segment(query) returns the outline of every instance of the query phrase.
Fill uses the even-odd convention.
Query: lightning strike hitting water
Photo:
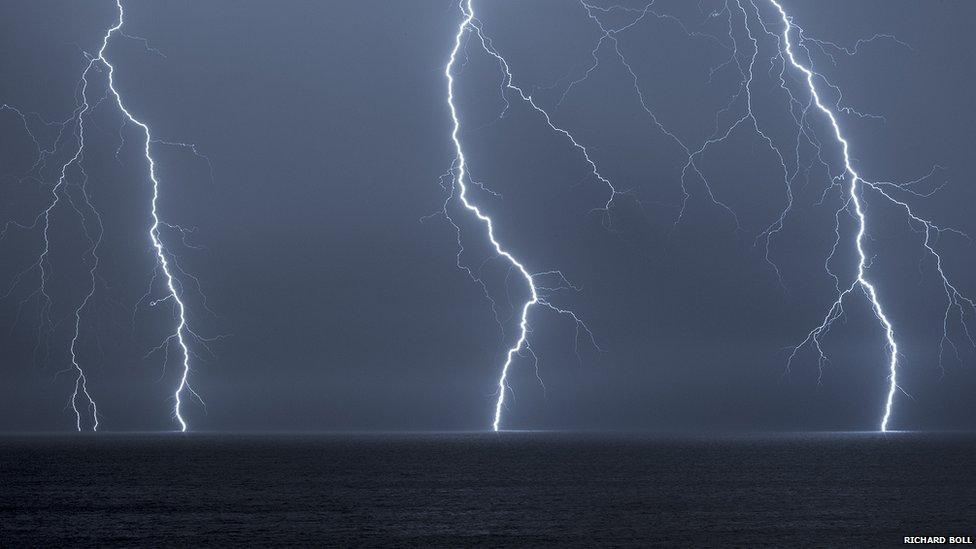
[[[819,204],[823,203],[829,191],[847,182],[841,206],[835,213],[835,243],[825,262],[825,270],[835,283],[837,295],[822,323],[794,348],[788,360],[787,369],[802,348],[810,344],[817,353],[821,377],[827,358],[820,339],[844,313],[844,298],[858,289],[866,296],[884,333],[888,352],[888,385],[879,430],[887,432],[898,385],[898,347],[892,323],[885,311],[876,286],[868,277],[870,262],[865,246],[868,221],[864,203],[866,190],[903,210],[912,229],[923,236],[922,247],[933,259],[946,300],[939,354],[939,367],[948,346],[959,357],[956,344],[950,334],[950,316],[954,315],[965,339],[976,347],[968,325],[967,315],[976,315],[976,302],[962,294],[943,269],[942,257],[934,246],[934,237],[948,232],[969,239],[965,233],[938,225],[917,215],[906,201],[897,199],[891,192],[903,192],[910,196],[926,198],[941,188],[928,193],[916,192],[913,186],[932,176],[940,167],[936,166],[925,176],[905,183],[873,182],[864,179],[852,166],[848,142],[840,128],[838,113],[858,118],[884,121],[884,117],[861,112],[843,103],[841,90],[813,67],[811,49],[816,49],[835,66],[838,55],[855,56],[862,45],[878,40],[887,40],[911,50],[910,46],[891,35],[879,33],[857,41],[851,48],[811,37],[795,24],[777,0],[769,1],[783,27],[781,34],[769,30],[754,0],[726,1],[709,18],[725,15],[728,26],[727,41],[714,35],[688,29],[679,19],[652,10],[653,2],[639,9],[614,6],[603,8],[582,2],[588,16],[599,26],[602,36],[591,53],[593,62],[580,79],[574,80],[566,90],[588,78],[599,63],[598,52],[605,41],[610,41],[614,54],[630,75],[641,106],[655,127],[679,144],[687,155],[687,162],[681,176],[684,199],[675,223],[680,223],[689,195],[683,180],[692,166],[705,186],[707,199],[731,212],[739,228],[738,219],[725,204],[716,198],[708,181],[695,164],[709,148],[724,142],[748,120],[753,131],[774,154],[781,171],[786,204],[776,219],[757,235],[755,242],[764,244],[764,258],[785,290],[785,285],[779,268],[771,257],[771,244],[786,222],[794,205],[793,184],[801,172],[800,145],[803,139],[816,150],[816,159],[828,172],[830,182]],[[639,85],[637,75],[620,49],[617,37],[622,31],[631,29],[649,14],[660,20],[677,24],[689,38],[705,38],[730,52],[728,60],[710,69],[709,79],[727,67],[735,67],[740,77],[739,89],[716,115],[716,129],[712,136],[693,151],[664,126],[649,106]],[[796,149],[793,160],[794,170],[788,168],[787,156],[761,126],[755,113],[752,89],[760,43],[750,28],[750,19],[777,42],[777,53],[769,62],[770,74],[780,60],[779,88],[788,98],[790,116],[796,125]],[[829,265],[841,241],[840,218],[846,211],[858,222],[853,244],[858,258],[854,281],[845,288]],[[808,117],[810,109],[820,112],[830,124],[832,137],[840,147],[843,160],[843,172],[833,175],[829,162],[823,158],[823,147]],[[615,10],[636,14],[637,18],[629,24],[610,30],[597,15]],[[804,105],[791,89],[786,77],[790,68],[799,74],[810,100]],[[719,115],[728,112],[739,101],[744,112],[722,131],[718,129]],[[740,24],[752,50],[743,64],[734,30]],[[831,106],[825,101],[818,82],[838,98]],[[801,48],[809,61],[804,62],[796,52]],[[739,14],[739,24],[733,18],[733,10]],[[745,6],[750,6],[753,16],[748,13]],[[796,34],[798,46],[790,36]]]
[[[794,54],[790,37],[791,26],[789,18],[777,0],[769,0],[780,13],[784,27],[783,34],[783,48],[792,66],[804,74],[805,80],[816,107],[829,119],[836,139],[841,145],[844,166],[849,178],[848,193],[858,221],[858,226],[855,242],[858,258],[856,282],[863,290],[870,301],[875,314],[883,327],[889,350],[889,387],[885,404],[885,410],[880,426],[881,431],[886,431],[890,417],[892,405],[897,386],[898,348],[893,328],[878,297],[876,287],[867,279],[865,271],[868,259],[863,246],[863,240],[866,229],[866,218],[860,198],[860,188],[858,184],[861,178],[851,165],[848,142],[843,136],[834,113],[822,101],[813,80],[815,75],[810,69],[798,62]],[[839,295],[837,300],[830,309],[839,308],[844,297],[855,289],[853,285]]]
[[[498,241],[495,234],[494,221],[470,199],[468,185],[469,179],[467,163],[460,139],[460,120],[454,101],[455,86],[454,71],[466,32],[473,32],[477,37],[484,51],[496,60],[504,73],[503,88],[513,91],[536,112],[543,116],[545,122],[550,129],[569,140],[573,147],[579,150],[595,178],[610,188],[607,209],[617,192],[610,181],[603,177],[583,146],[567,131],[553,124],[547,112],[537,106],[530,96],[514,84],[511,72],[506,61],[493,47],[489,38],[485,36],[475,16],[471,0],[463,0],[460,4],[463,17],[457,28],[454,43],[444,73],[447,83],[447,102],[453,125],[451,135],[456,157],[451,172],[458,191],[457,197],[463,207],[474,215],[485,227],[488,239],[496,255],[505,259],[517,271],[528,287],[531,296],[521,305],[518,326],[518,338],[506,352],[497,384],[497,391],[492,428],[496,432],[500,430],[506,394],[509,389],[508,381],[509,371],[516,357],[527,351],[535,360],[538,367],[537,358],[528,343],[529,323],[529,313],[534,306],[541,305],[559,314],[570,316],[577,325],[577,344],[582,329],[593,343],[592,333],[573,312],[551,304],[540,294],[544,290],[574,288],[559,271],[546,271],[533,274]],[[460,230],[447,213],[448,203],[454,198],[453,191],[445,203],[443,213],[458,232],[459,260],[462,252]],[[538,277],[554,277],[558,281],[555,287],[540,286],[537,282]],[[478,278],[471,269],[461,267],[485,287],[485,283]]]
[[[852,166],[849,150],[849,143],[842,133],[836,115],[822,100],[814,79],[821,76],[797,59],[790,34],[796,27],[778,0],[769,0],[778,13],[783,25],[781,47],[791,66],[801,73],[815,105],[829,121],[834,137],[841,147],[845,174],[848,181],[847,191],[848,199],[837,214],[851,206],[857,222],[857,229],[854,243],[858,257],[855,283],[838,293],[837,298],[828,311],[823,323],[812,331],[791,356],[791,361],[799,347],[811,342],[819,353],[821,362],[826,359],[819,338],[843,312],[842,300],[859,286],[869,301],[874,313],[884,331],[888,349],[888,388],[879,429],[884,432],[889,429],[895,395],[900,388],[897,381],[899,351],[892,322],[886,314],[875,285],[867,278],[870,260],[863,246],[868,222],[863,203],[865,189],[873,190],[881,197],[904,210],[913,229],[919,225],[924,235],[922,245],[933,258],[947,298],[947,308],[944,318],[942,346],[947,341],[954,346],[949,336],[949,315],[953,309],[958,310],[960,323],[969,341],[973,343],[965,318],[966,308],[976,311],[976,303],[959,292],[943,270],[941,256],[932,244],[932,234],[947,231],[933,223],[916,215],[908,203],[892,196],[885,187],[904,190],[916,196],[922,196],[909,189],[917,180],[900,185],[865,180]],[[859,41],[852,50],[843,50],[852,55],[863,41]]]
[[[186,316],[186,306],[182,298],[182,285],[173,274],[175,269],[192,280],[200,290],[199,280],[183,271],[168,253],[161,239],[160,226],[180,232],[183,244],[187,246],[188,229],[161,221],[158,210],[159,186],[151,145],[155,143],[189,149],[196,156],[210,162],[191,144],[154,139],[148,126],[129,111],[115,85],[114,76],[115,69],[105,53],[114,34],[143,42],[146,50],[161,55],[143,39],[124,34],[121,29],[124,24],[124,11],[121,0],[116,0],[117,20],[102,36],[100,48],[94,55],[85,54],[88,60],[79,82],[79,104],[68,119],[57,124],[41,121],[47,126],[61,126],[52,148],[44,148],[30,128],[29,119],[39,116],[5,104],[0,105],[0,112],[8,110],[19,116],[38,153],[38,158],[26,178],[42,181],[41,171],[52,156],[59,152],[62,142],[68,139],[67,128],[74,125],[76,144],[68,160],[60,167],[57,180],[51,190],[52,200],[30,225],[9,221],[0,232],[0,238],[5,237],[10,228],[25,230],[40,228],[44,243],[40,254],[35,262],[17,274],[3,297],[9,296],[28,273],[35,270],[39,272],[39,287],[20,303],[17,314],[29,300],[36,296],[41,304],[41,323],[39,337],[45,326],[50,330],[53,323],[50,317],[51,298],[47,291],[50,245],[51,214],[65,200],[82,221],[83,231],[88,243],[87,254],[90,258],[88,290],[73,314],[73,335],[69,345],[71,368],[76,374],[74,390],[68,402],[75,414],[77,431],[83,429],[82,413],[77,404],[80,398],[89,411],[92,430],[99,428],[97,407],[88,387],[88,379],[77,354],[82,318],[96,292],[99,258],[97,254],[103,233],[102,217],[92,203],[87,187],[88,177],[84,167],[86,122],[95,108],[110,96],[123,116],[123,124],[130,123],[139,128],[144,136],[142,155],[148,166],[148,176],[152,185],[151,208],[151,222],[148,231],[158,269],[162,274],[167,292],[166,297],[149,300],[153,285],[140,302],[148,300],[151,306],[168,301],[174,304],[176,325],[164,341],[151,352],[162,349],[165,355],[164,364],[168,359],[168,346],[175,341],[180,351],[181,367],[179,382],[173,394],[174,401],[173,414],[182,432],[189,428],[181,410],[186,392],[201,398],[189,385],[190,353],[186,338],[193,337],[205,346],[208,339],[201,338],[189,329]],[[91,102],[89,92],[92,69],[105,70],[108,90],[95,103]],[[77,169],[82,177],[81,188],[84,212],[65,190],[71,168]],[[97,231],[93,236],[89,230],[89,218],[85,211],[90,213]],[[119,128],[120,143],[116,151],[116,159],[125,143]]]
[[[145,137],[143,150],[144,156],[149,168],[149,178],[152,184],[151,214],[152,222],[148,232],[169,294],[164,300],[173,300],[178,320],[174,333],[166,339],[170,341],[175,340],[180,350],[181,358],[181,369],[179,382],[174,394],[174,404],[173,413],[183,432],[187,430],[188,426],[182,414],[181,408],[184,391],[192,391],[188,384],[190,351],[185,339],[187,329],[186,308],[177,289],[166,252],[160,238],[160,228],[161,222],[158,214],[157,205],[159,194],[159,182],[156,175],[156,164],[150,152],[150,147],[153,140],[149,127],[144,123],[133,116],[125,107],[122,99],[114,84],[114,67],[105,56],[105,50],[113,33],[119,31],[124,23],[124,11],[120,0],[116,0],[118,11],[118,21],[105,35],[97,57],[108,69],[108,88],[115,99],[117,105],[127,120],[141,129]]]

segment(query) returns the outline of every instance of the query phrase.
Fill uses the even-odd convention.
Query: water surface
[[[828,434],[699,437],[548,433],[475,434],[265,435],[190,434],[0,436],[0,545],[31,546],[42,544],[122,545],[285,544],[460,546],[466,544],[552,546],[585,544],[713,546],[896,545],[907,535],[975,535],[976,519],[976,435]]]

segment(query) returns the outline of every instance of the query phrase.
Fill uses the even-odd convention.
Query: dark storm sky
[[[141,42],[117,37],[108,49],[127,105],[162,139],[195,143],[214,167],[178,148],[157,146],[164,219],[199,228],[189,240],[208,250],[182,249],[179,263],[198,278],[216,316],[206,314],[195,292],[188,298],[194,329],[202,335],[230,334],[212,345],[215,356],[194,357],[193,385],[208,404],[184,408],[195,430],[482,429],[490,425],[498,366],[515,333],[504,291],[504,263],[489,262],[484,271],[507,330],[503,339],[481,288],[455,266],[456,234],[442,218],[420,219],[439,210],[446,195],[437,180],[453,160],[443,70],[461,14],[453,2],[422,0],[407,2],[128,2],[125,33],[145,38],[166,57],[148,53]],[[513,428],[718,429],[874,429],[887,385],[883,339],[860,295],[849,301],[847,321],[824,341],[833,358],[818,387],[815,359],[806,350],[785,377],[786,351],[820,321],[832,298],[832,282],[822,269],[832,241],[833,203],[815,208],[826,177],[816,170],[797,187],[797,209],[772,247],[786,284],[785,293],[751,239],[776,216],[785,199],[775,160],[756,137],[743,131],[702,161],[719,197],[739,212],[745,231],[737,235],[728,216],[709,204],[694,181],[686,219],[671,233],[683,156],[646,122],[625,72],[606,49],[591,79],[575,88],[554,114],[554,122],[572,131],[618,188],[633,189],[645,207],[623,197],[609,231],[591,210],[607,201],[606,189],[590,177],[578,152],[515,99],[505,119],[493,123],[502,107],[497,66],[473,42],[457,90],[465,150],[474,176],[503,196],[476,195],[498,222],[499,237],[533,272],[559,268],[583,291],[551,298],[584,318],[604,353],[582,341],[576,360],[573,323],[544,310],[533,311],[531,339],[547,389],[542,392],[529,359],[515,364],[505,425]],[[810,35],[845,45],[880,32],[894,34],[912,49],[884,40],[863,45],[857,57],[819,67],[844,91],[846,102],[888,121],[841,117],[860,173],[878,180],[912,180],[939,163],[947,187],[933,198],[917,201],[920,214],[976,234],[972,102],[976,63],[969,33],[976,5],[968,2],[792,1],[783,4]],[[85,320],[82,353],[106,429],[169,429],[175,363],[163,370],[159,354],[144,358],[168,325],[166,305],[131,311],[148,286],[153,266],[145,231],[149,190],[131,126],[117,162],[119,115],[107,104],[95,112],[88,168],[93,201],[106,220],[98,304]],[[948,357],[944,376],[937,363],[944,299],[912,233],[894,207],[868,204],[874,277],[902,344],[901,385],[914,399],[898,394],[894,428],[975,428],[973,350],[961,347],[962,363]],[[55,120],[68,117],[74,104],[72,93],[85,61],[78,48],[93,52],[114,15],[112,2],[17,2],[5,2],[0,19],[0,100]],[[619,41],[662,121],[691,144],[706,138],[735,81],[729,71],[705,82],[723,53],[706,40],[690,40],[668,21],[654,19],[630,30]],[[578,77],[600,35],[576,2],[477,2],[480,17],[521,84],[552,108],[567,74]],[[0,304],[0,430],[70,429],[74,418],[64,409],[71,376],[54,376],[65,364],[69,322],[57,324],[47,353],[37,351],[36,308],[29,304],[14,323],[30,284]],[[52,218],[54,319],[65,319],[84,291],[81,226],[67,209]],[[49,195],[35,183],[0,180],[0,222],[31,220]],[[31,145],[16,117],[0,112],[0,165],[4,174],[23,172],[33,162]],[[37,233],[18,232],[0,244],[0,280],[6,287],[40,244]],[[974,250],[965,240],[946,236],[941,248],[959,289],[976,294]],[[756,95],[761,121],[782,129],[786,114],[767,87]],[[693,27],[706,19],[693,2],[660,4]],[[459,219],[476,268],[484,236]],[[844,237],[836,272],[850,276],[850,238]],[[510,280],[511,299],[520,300],[525,288]]]

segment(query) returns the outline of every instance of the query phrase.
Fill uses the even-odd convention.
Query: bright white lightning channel
[[[120,30],[124,23],[124,11],[121,0],[117,0],[118,16],[117,23],[105,34],[97,57],[108,69],[108,87],[116,101],[117,105],[128,121],[139,127],[145,135],[143,153],[149,167],[149,177],[152,183],[151,215],[152,223],[148,232],[160,267],[163,273],[168,293],[167,300],[172,299],[175,305],[178,321],[174,332],[167,338],[167,342],[175,340],[180,350],[182,360],[179,384],[174,392],[174,404],[173,413],[183,433],[189,428],[182,414],[181,408],[184,390],[196,394],[188,384],[188,377],[190,369],[189,359],[190,353],[185,337],[187,329],[186,308],[177,289],[165,249],[161,241],[159,228],[161,223],[158,213],[157,204],[159,196],[159,183],[156,173],[156,165],[150,151],[152,140],[150,129],[145,123],[137,119],[125,107],[122,99],[114,84],[114,67],[105,56],[105,51],[112,34]]]
[[[629,74],[641,106],[654,126],[680,146],[688,156],[681,179],[684,198],[674,226],[681,222],[685,204],[690,196],[683,180],[690,166],[704,182],[707,199],[730,213],[741,230],[736,214],[713,194],[709,183],[698,169],[696,162],[710,148],[724,142],[746,122],[776,156],[782,172],[786,203],[777,218],[756,237],[756,244],[765,243],[764,260],[770,265],[782,289],[786,288],[779,268],[771,257],[771,242],[782,230],[794,204],[793,183],[800,174],[800,138],[805,138],[816,151],[815,159],[827,169],[831,181],[817,205],[822,205],[828,190],[844,187],[842,204],[835,214],[835,243],[825,263],[825,270],[837,285],[837,296],[822,322],[792,352],[787,363],[787,371],[800,350],[808,345],[818,353],[821,377],[827,358],[820,339],[844,313],[843,299],[858,288],[866,295],[885,335],[888,352],[888,384],[880,430],[887,431],[898,386],[898,348],[893,329],[874,284],[867,277],[870,262],[864,247],[868,219],[864,206],[864,191],[868,190],[905,211],[911,228],[924,236],[922,243],[925,253],[933,257],[946,300],[938,364],[945,371],[942,361],[947,350],[954,351],[957,360],[961,360],[956,344],[950,334],[950,323],[957,322],[967,342],[976,347],[976,341],[967,323],[968,315],[976,315],[976,302],[960,292],[944,270],[941,256],[935,247],[935,238],[944,233],[953,233],[973,242],[965,233],[951,228],[941,227],[915,213],[910,205],[892,194],[896,191],[923,199],[938,191],[919,192],[912,187],[933,176],[942,167],[936,166],[926,175],[912,181],[897,183],[866,180],[852,168],[847,143],[840,129],[836,113],[855,116],[860,119],[885,119],[880,116],[863,113],[843,104],[841,90],[813,69],[813,61],[801,62],[795,53],[798,48],[810,56],[811,45],[836,65],[835,53],[850,56],[857,54],[860,46],[878,40],[887,40],[911,50],[910,46],[887,33],[859,39],[851,48],[811,37],[788,16],[778,2],[771,2],[784,26],[782,34],[770,32],[753,0],[724,0],[721,8],[708,14],[708,20],[725,15],[728,22],[728,39],[689,28],[674,16],[652,10],[653,0],[640,8],[618,6],[601,7],[580,1],[587,14],[598,26],[602,36],[591,52],[592,62],[581,77],[571,81],[561,98],[574,86],[589,78],[600,63],[599,53],[603,44],[609,42],[614,55]],[[631,31],[648,16],[677,25],[689,38],[704,39],[730,52],[727,60],[709,70],[709,83],[719,71],[729,67],[736,69],[741,77],[738,90],[716,115],[715,133],[696,149],[685,146],[652,110],[639,86],[637,74],[620,48],[616,37],[624,31]],[[778,44],[777,55],[770,59],[769,72],[772,76],[777,58],[783,62],[778,76],[779,86],[789,100],[789,113],[797,125],[796,168],[791,172],[787,165],[787,157],[760,124],[753,110],[754,69],[759,51],[759,42],[750,29],[750,16],[743,6],[751,6],[757,25]],[[840,244],[840,217],[847,211],[857,220],[858,230],[854,242],[858,255],[857,275],[849,287],[843,288],[829,265]],[[842,149],[844,162],[843,172],[835,176],[822,155],[823,149],[807,117],[811,106],[824,113],[832,126],[833,136]],[[805,106],[790,90],[785,75],[789,69],[802,73],[803,86],[812,97]],[[753,49],[747,64],[742,63],[734,31],[735,19],[739,19]],[[718,115],[728,112],[744,96],[744,112],[723,130],[719,130]],[[615,11],[632,14],[631,21],[616,28],[607,27],[599,17]],[[824,103],[815,82],[821,82],[838,98],[832,109]],[[797,43],[791,42],[790,33],[796,34]],[[733,11],[740,13],[742,18],[733,17]]]
[[[506,61],[492,46],[490,41],[483,33],[475,17],[472,0],[462,0],[459,4],[464,17],[457,27],[453,46],[444,73],[447,83],[447,102],[453,125],[451,135],[456,157],[452,170],[458,191],[457,197],[465,209],[469,211],[485,226],[489,241],[496,254],[508,261],[528,285],[530,296],[521,306],[519,318],[519,334],[517,340],[506,352],[497,384],[497,393],[492,424],[493,431],[500,431],[508,383],[509,370],[516,356],[526,351],[535,357],[528,343],[528,319],[530,311],[535,305],[542,305],[560,314],[570,316],[577,324],[577,342],[582,329],[593,340],[591,332],[572,311],[560,308],[548,302],[540,293],[541,287],[536,282],[537,276],[550,276],[559,279],[560,289],[574,288],[559,271],[549,271],[533,274],[496,239],[493,220],[474,204],[468,194],[469,177],[466,158],[460,140],[460,120],[454,101],[454,71],[465,33],[472,32],[476,34],[483,49],[497,61],[504,73],[503,88],[514,91],[536,112],[543,116],[548,127],[568,139],[573,146],[581,152],[594,177],[609,187],[611,194],[606,206],[607,209],[617,192],[610,181],[603,177],[583,146],[567,131],[555,125],[546,111],[537,106],[530,96],[513,83],[513,78]],[[445,202],[445,216],[450,220]]]
[[[832,317],[832,312],[840,308],[843,298],[859,285],[869,299],[875,314],[884,329],[889,355],[889,383],[883,416],[880,426],[882,432],[887,432],[895,393],[897,389],[898,348],[892,325],[885,313],[874,286],[866,277],[865,270],[868,259],[863,246],[863,239],[866,229],[866,219],[859,194],[860,190],[858,184],[861,178],[851,165],[848,142],[842,134],[833,111],[824,105],[814,83],[814,72],[796,60],[790,38],[791,25],[789,16],[776,0],[770,0],[780,14],[783,25],[783,48],[792,66],[804,74],[806,84],[817,108],[825,114],[831,125],[836,139],[841,146],[845,170],[849,176],[848,193],[858,221],[858,228],[855,240],[855,246],[858,254],[857,277],[855,283],[840,294],[832,306],[824,323],[818,330],[822,330]]]
[[[843,313],[843,299],[859,287],[870,302],[874,314],[884,331],[888,353],[888,387],[879,428],[881,432],[888,432],[895,396],[900,388],[898,384],[899,350],[892,323],[886,313],[876,288],[866,275],[870,262],[863,243],[867,228],[867,219],[863,203],[863,193],[866,187],[904,210],[911,224],[920,225],[924,234],[923,247],[933,257],[947,300],[943,326],[943,337],[940,348],[940,364],[946,340],[955,348],[949,336],[949,314],[954,309],[958,310],[960,323],[969,341],[975,344],[966,323],[965,309],[976,310],[976,303],[960,293],[943,270],[942,257],[933,246],[932,234],[947,231],[965,235],[953,229],[945,229],[915,214],[909,204],[892,196],[885,188],[897,189],[918,196],[928,196],[910,190],[911,185],[920,180],[899,184],[864,180],[852,166],[849,150],[849,143],[842,133],[835,112],[825,105],[815,83],[815,79],[822,76],[796,58],[790,35],[796,27],[778,0],[768,0],[778,13],[783,26],[780,43],[784,54],[793,68],[800,72],[815,106],[825,115],[831,126],[834,137],[841,148],[845,175],[849,182],[847,189],[848,198],[837,214],[852,205],[858,228],[854,241],[858,257],[855,281],[845,289],[838,288],[837,298],[830,307],[822,323],[808,334],[805,340],[793,350],[790,360],[795,357],[797,350],[807,344],[812,344],[819,354],[821,363],[826,359],[819,339]],[[839,48],[851,55],[861,43],[889,35],[877,35],[869,40],[860,40],[853,50]],[[839,229],[834,227],[839,237]],[[802,30],[798,30],[802,39]]]
[[[114,83],[114,67],[106,56],[109,41],[116,34],[126,36],[120,30],[124,23],[124,11],[121,0],[116,0],[117,20],[103,35],[100,48],[95,55],[87,55],[88,61],[80,80],[80,99],[70,118],[62,122],[58,138],[51,149],[42,148],[28,126],[28,114],[8,105],[0,105],[0,110],[11,110],[20,117],[40,156],[31,171],[42,168],[48,157],[55,154],[68,126],[77,123],[77,145],[71,157],[60,167],[58,179],[52,189],[52,201],[35,219],[30,226],[11,221],[0,230],[0,238],[6,235],[8,228],[31,229],[41,226],[44,244],[37,261],[16,275],[11,286],[2,297],[8,296],[28,272],[36,268],[40,274],[40,287],[21,303],[21,308],[32,296],[39,295],[41,300],[42,322],[50,326],[49,311],[51,300],[46,288],[50,246],[49,234],[51,213],[60,203],[70,168],[76,165],[83,177],[82,191],[85,206],[94,214],[98,229],[97,237],[89,234],[86,216],[67,194],[65,198],[72,209],[81,216],[85,235],[90,246],[88,252],[93,259],[89,269],[90,281],[89,290],[74,311],[74,332],[69,348],[72,368],[76,374],[75,387],[68,403],[76,415],[76,430],[82,430],[82,414],[77,402],[83,397],[91,414],[92,429],[97,430],[99,426],[97,407],[88,387],[88,380],[76,353],[81,331],[81,316],[95,295],[96,277],[99,261],[98,251],[103,232],[101,217],[90,201],[87,186],[88,177],[83,165],[86,131],[86,118],[109,94],[92,104],[89,100],[89,75],[97,66],[104,66],[107,77],[108,90],[124,117],[124,121],[136,125],[144,133],[143,154],[149,169],[149,178],[152,184],[151,221],[148,231],[159,270],[164,274],[167,296],[152,301],[152,305],[172,300],[177,321],[173,330],[156,349],[165,349],[174,341],[180,349],[182,366],[179,383],[174,392],[173,414],[182,432],[188,429],[181,407],[186,392],[200,398],[188,383],[190,350],[186,341],[187,335],[193,335],[187,325],[185,304],[180,296],[182,286],[174,277],[172,270],[180,267],[169,259],[160,235],[160,225],[180,230],[183,234],[185,244],[186,232],[182,228],[162,222],[158,214],[159,183],[156,173],[156,165],[150,149],[153,143],[189,148],[199,157],[206,159],[190,144],[154,140],[148,125],[138,119],[127,109]]]

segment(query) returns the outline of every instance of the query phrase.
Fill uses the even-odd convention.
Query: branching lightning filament
[[[821,364],[827,359],[820,344],[820,338],[843,312],[843,299],[859,287],[867,298],[886,338],[888,354],[888,386],[879,430],[885,432],[889,430],[894,399],[899,389],[898,381],[899,351],[892,322],[886,314],[876,287],[868,278],[867,271],[870,265],[870,259],[863,246],[868,224],[864,203],[866,191],[873,191],[875,195],[903,209],[911,226],[920,228],[923,235],[923,248],[933,257],[947,300],[942,343],[951,342],[948,332],[949,315],[954,310],[958,311],[960,323],[970,343],[974,343],[965,320],[966,309],[976,311],[976,303],[959,292],[943,270],[941,254],[933,247],[932,236],[946,230],[917,215],[908,203],[893,196],[887,188],[906,190],[917,196],[910,188],[914,181],[899,185],[865,180],[852,166],[848,141],[843,135],[835,112],[825,104],[815,82],[823,77],[798,59],[791,36],[794,31],[802,38],[802,30],[797,27],[777,0],[769,0],[780,16],[782,27],[781,50],[792,67],[801,74],[815,106],[829,121],[834,137],[841,147],[848,197],[835,219],[846,209],[853,209],[857,227],[854,243],[858,258],[855,283],[839,291],[835,301],[830,307],[823,323],[809,333],[806,339],[791,354],[790,361],[795,357],[797,349],[811,343],[817,350]],[[854,53],[856,47],[844,53]]]
[[[484,34],[475,16],[472,0],[463,0],[461,4],[463,19],[458,26],[450,56],[444,72],[447,83],[447,102],[453,125],[451,135],[456,157],[451,169],[456,195],[452,192],[444,206],[443,214],[458,232],[458,265],[485,287],[473,270],[461,266],[460,255],[463,250],[459,228],[453,221],[448,213],[448,205],[454,198],[485,227],[488,239],[495,254],[505,259],[524,281],[529,290],[530,297],[520,307],[518,319],[518,338],[506,352],[497,383],[497,392],[491,429],[497,432],[501,429],[506,394],[509,390],[508,380],[510,369],[517,356],[527,353],[537,360],[528,342],[530,312],[535,306],[540,305],[562,315],[568,316],[577,324],[577,340],[583,331],[593,343],[592,333],[572,311],[555,306],[546,299],[542,292],[548,288],[537,282],[540,277],[556,278],[558,288],[573,287],[559,271],[548,271],[533,273],[497,240],[494,221],[475,204],[469,194],[470,179],[467,162],[460,138],[461,124],[455,102],[455,81],[454,72],[466,33],[474,33],[485,52],[496,60],[504,73],[504,88],[513,91],[534,110],[542,115],[547,126],[568,140],[572,146],[579,150],[590,167],[594,176],[610,188],[610,201],[616,193],[611,183],[601,175],[585,149],[569,132],[554,125],[547,113],[536,105],[531,98],[513,83],[513,77],[504,58],[492,47],[491,42]]]
[[[78,103],[69,118],[58,123],[45,122],[37,115],[6,104],[0,104],[0,111],[10,111],[20,118],[38,153],[38,158],[25,178],[42,182],[41,172],[51,158],[62,151],[63,144],[75,139],[68,160],[61,165],[47,206],[29,225],[12,221],[0,228],[0,238],[6,237],[11,229],[22,230],[39,229],[43,237],[43,246],[35,262],[15,275],[2,297],[9,297],[30,272],[39,272],[39,287],[19,303],[18,314],[30,299],[37,298],[41,305],[41,320],[38,329],[38,347],[45,332],[49,333],[54,323],[50,316],[51,300],[47,287],[49,277],[51,244],[49,236],[52,212],[66,203],[80,217],[88,245],[88,289],[72,315],[73,335],[69,345],[70,369],[75,374],[74,389],[69,398],[69,406],[74,412],[76,429],[80,431],[89,425],[93,431],[99,429],[99,415],[86,373],[77,352],[82,329],[82,319],[95,297],[98,280],[99,250],[104,230],[101,215],[92,202],[84,163],[88,121],[94,109],[109,98],[122,115],[123,125],[130,124],[138,128],[143,137],[141,151],[148,168],[148,178],[152,187],[150,207],[151,219],[147,232],[154,254],[157,272],[153,279],[160,275],[166,289],[165,297],[151,299],[152,286],[140,302],[173,304],[175,324],[170,333],[150,354],[158,350],[164,352],[164,366],[169,354],[168,347],[174,344],[178,349],[181,365],[180,377],[174,392],[172,414],[181,431],[186,431],[188,427],[182,408],[188,394],[199,397],[189,384],[191,348],[188,341],[192,339],[206,348],[207,340],[196,335],[188,326],[186,305],[183,298],[183,284],[177,275],[190,278],[200,290],[199,280],[182,270],[164,244],[160,229],[165,227],[181,234],[183,245],[190,230],[162,221],[158,209],[160,186],[151,146],[160,145],[186,148],[196,156],[209,162],[192,144],[159,140],[154,138],[148,125],[128,110],[115,82],[115,67],[106,54],[110,41],[117,35],[142,41],[147,51],[161,55],[144,40],[123,33],[124,11],[121,0],[116,0],[117,18],[101,38],[99,49],[93,54],[86,53],[86,64],[77,87]],[[37,118],[48,127],[55,126],[60,130],[52,146],[44,147],[31,128],[31,121]],[[81,204],[77,203],[66,190],[73,169],[81,174]],[[93,98],[90,80],[95,72],[103,73],[108,87],[101,96]],[[116,159],[125,143],[119,127],[120,142],[116,152]]]

